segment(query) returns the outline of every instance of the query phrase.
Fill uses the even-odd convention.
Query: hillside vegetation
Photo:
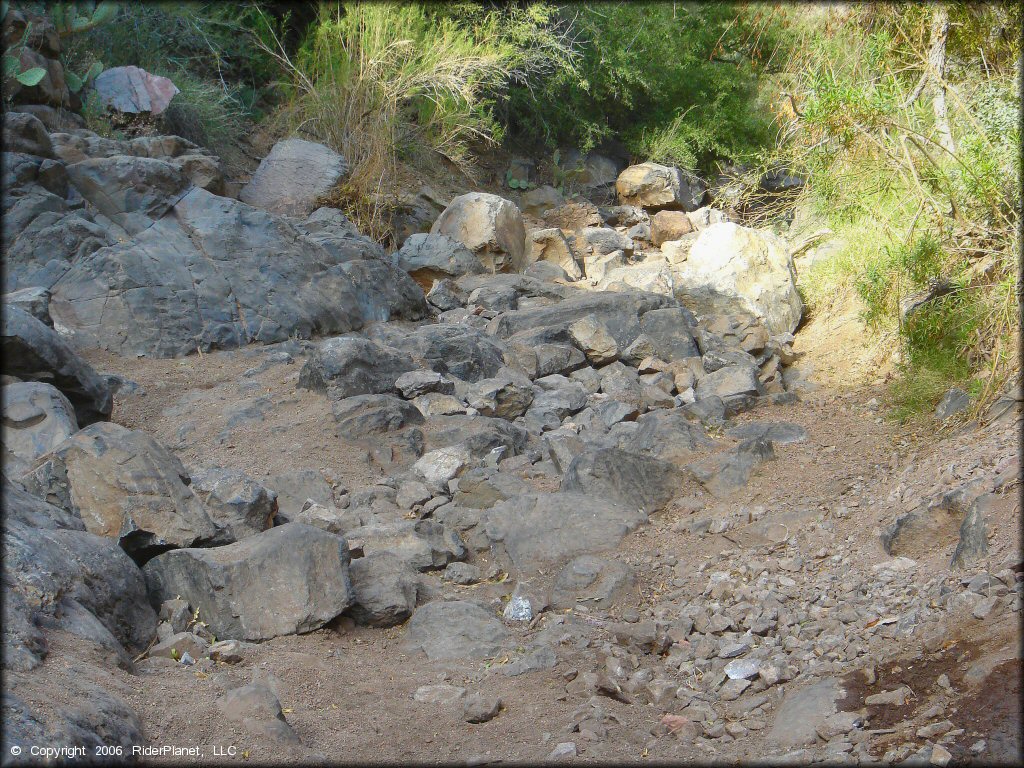
[[[400,195],[408,168],[426,177],[446,171],[480,184],[479,161],[498,148],[534,157],[564,179],[566,150],[608,150],[695,170],[711,182],[738,179],[740,192],[729,204],[741,207],[765,170],[789,172],[804,182],[780,209],[756,208],[755,222],[800,237],[826,228],[835,245],[800,278],[812,314],[854,296],[872,333],[898,347],[901,374],[892,395],[900,417],[930,409],[953,382],[970,391],[980,409],[1017,368],[1020,185],[1020,11],[1011,4],[800,4],[652,2],[550,3],[247,3],[118,3],[116,20],[76,34],[64,48],[75,69],[133,64],[172,78],[181,90],[160,125],[235,161],[255,123],[276,134],[295,133],[329,144],[348,158],[353,173],[335,201],[365,229],[381,236],[388,223],[382,212]],[[117,133],[87,101],[90,128]]]

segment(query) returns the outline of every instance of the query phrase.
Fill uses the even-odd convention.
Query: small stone
[[[180,659],[180,664],[187,666],[191,666],[195,664],[195,660],[188,652],[184,652]]]
[[[455,686],[446,684],[420,686],[413,694],[414,700],[421,703],[438,704],[451,704],[459,700],[464,696],[466,692],[465,688]]]
[[[916,732],[917,737],[928,739],[943,735],[953,729],[953,723],[948,720],[930,724],[919,728]]]
[[[458,561],[449,563],[442,575],[442,580],[465,586],[477,583],[481,580],[481,574],[479,568],[468,563]]]
[[[951,690],[951,684],[949,679],[947,675],[944,673],[937,678],[936,685],[948,691]]]
[[[737,699],[751,684],[750,680],[742,679],[731,679],[722,686],[719,690],[719,698],[724,701],[732,701]]]
[[[972,610],[972,615],[977,619],[981,620],[985,619],[991,614],[999,599],[997,596],[980,599],[974,606]]]
[[[577,747],[575,742],[561,742],[547,755],[547,760],[559,760],[577,757]]]
[[[466,722],[477,724],[487,722],[497,716],[501,709],[502,703],[501,699],[497,697],[487,696],[481,693],[476,693],[467,697],[464,707],[464,718]]]
[[[903,706],[912,694],[911,690],[904,685],[899,688],[891,691],[887,691],[869,696],[864,699],[864,703],[869,706],[885,705],[898,706]]]
[[[760,662],[755,659],[737,659],[725,665],[725,672],[730,679],[751,679],[758,676],[760,669]]]
[[[250,645],[234,639],[212,643],[207,652],[207,656],[214,661],[230,664],[234,664],[240,662],[244,659],[244,649]]]

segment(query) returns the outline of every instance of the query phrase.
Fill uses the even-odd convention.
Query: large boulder
[[[43,123],[33,115],[20,112],[14,112],[5,110],[3,116],[3,127],[2,131],[4,151],[22,153],[45,158],[54,158],[52,142]]]
[[[556,265],[562,269],[571,280],[579,280],[583,275],[581,261],[575,252],[562,231],[557,228],[547,228],[532,231],[529,238],[530,254],[530,260],[535,263],[544,262]]]
[[[2,386],[2,408],[3,412],[2,433],[4,472],[14,478],[26,472],[38,457],[52,450],[79,429],[72,405],[55,387],[41,382],[19,382]]]
[[[22,478],[26,487],[38,496],[80,517],[89,532],[118,540],[127,553],[143,558],[170,547],[184,547],[211,542],[219,529],[187,483],[189,478],[180,460],[149,435],[111,423],[97,423],[77,432],[39,460],[34,470]]]
[[[315,391],[324,392],[334,399],[341,399],[364,394],[380,394],[390,391],[402,374],[415,368],[411,361],[397,351],[359,337],[336,337],[321,342],[300,371],[298,386]]]
[[[594,448],[584,452],[572,460],[562,480],[561,489],[567,492],[575,492],[610,501],[625,507],[640,508],[645,512],[653,512],[662,508],[670,501],[681,484],[682,474],[673,464],[648,455],[636,454],[616,448]]]
[[[4,667],[11,669],[29,670],[39,665],[48,653],[44,629],[54,625],[103,647],[111,647],[133,655],[143,650],[155,632],[156,616],[146,599],[145,583],[137,566],[113,541],[83,531],[82,521],[5,482],[3,496]]]
[[[522,576],[560,564],[578,555],[613,550],[628,533],[647,520],[647,515],[635,505],[623,506],[605,497],[572,492],[525,494],[508,499],[493,506],[485,515],[485,532],[492,545],[502,547]]]
[[[354,604],[348,611],[358,623],[375,627],[386,627],[402,624],[415,610],[417,591],[416,571],[407,561],[392,552],[381,551],[353,560],[350,566],[350,575],[354,592]]]
[[[170,79],[152,74],[136,66],[129,65],[104,70],[93,80],[93,86],[101,105],[118,112],[131,114],[146,113],[155,116],[163,113],[179,90]]]
[[[521,213],[513,202],[492,194],[473,192],[456,197],[431,227],[431,234],[444,234],[462,243],[477,256],[486,269],[492,272],[520,272],[527,266],[525,248],[525,229]]]
[[[283,635],[313,631],[336,617],[353,603],[353,595],[348,571],[350,558],[345,538],[299,523],[289,523],[226,546],[209,549],[181,549],[169,551],[150,560],[144,570],[151,601],[156,605],[179,596],[190,604],[218,639],[260,641]]]
[[[372,321],[421,318],[427,311],[422,291],[407,274],[378,258],[380,248],[364,238],[349,237],[344,248],[330,249],[310,240],[290,221],[193,187],[159,218],[129,241],[78,256],[72,267],[53,284],[50,311],[55,323],[82,346],[96,346],[127,354],[173,357],[211,348],[233,348],[252,342],[271,343],[291,338],[353,331]]]
[[[413,234],[407,238],[400,249],[395,255],[397,266],[407,272],[425,291],[429,291],[434,281],[450,277],[459,277],[466,274],[477,274],[483,272],[484,268],[479,259],[461,243],[445,235],[439,234]]]
[[[676,295],[695,312],[702,314],[750,313],[762,320],[771,334],[793,333],[800,321],[803,307],[796,285],[796,275],[789,249],[781,238],[767,231],[751,229],[732,223],[712,224],[702,231],[691,249],[688,259],[677,268]]]
[[[622,204],[640,206],[649,210],[668,209],[697,210],[706,196],[707,186],[704,181],[692,173],[671,167],[649,162],[627,167],[619,176],[616,182],[616,191]]]
[[[2,346],[5,373],[26,380],[42,380],[51,383],[65,395],[74,407],[78,424],[83,426],[109,418],[113,404],[112,392],[108,381],[97,374],[54,330],[20,308],[4,305],[0,311],[2,319]]]
[[[424,419],[420,411],[412,404],[391,395],[377,394],[369,394],[350,397],[332,403],[332,411],[339,435],[347,439],[358,439],[394,431],[411,424],[422,424]]]
[[[316,210],[318,199],[330,191],[348,172],[348,164],[342,156],[324,145],[300,139],[291,138],[276,143],[269,154],[262,160],[251,180],[240,192],[239,200],[267,211],[295,216],[305,216]]]

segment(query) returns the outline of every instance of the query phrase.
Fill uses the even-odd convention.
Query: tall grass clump
[[[381,201],[393,197],[400,163],[427,169],[447,168],[472,177],[474,148],[496,144],[503,139],[503,127],[494,116],[495,100],[510,82],[524,81],[558,55],[571,60],[571,52],[552,38],[548,49],[525,50],[521,31],[538,21],[530,16],[512,16],[514,10],[484,12],[474,4],[435,7],[418,3],[349,2],[322,6],[316,27],[295,56],[289,56],[280,44],[268,49],[287,74],[289,98],[280,116],[288,129],[332,146],[346,157],[352,169],[340,201],[362,227],[379,237],[385,234],[386,220]]]
[[[972,415],[977,415],[1021,365],[1016,343],[1019,327],[1020,131],[1019,127],[1020,11],[1010,6],[958,3],[925,5],[872,4],[827,10],[803,28],[788,70],[776,80],[791,109],[779,112],[779,143],[771,157],[806,176],[808,183],[802,204],[826,222],[843,245],[837,253],[806,276],[804,289],[813,310],[845,294],[857,297],[869,328],[898,342],[899,374],[891,392],[899,417],[930,411],[947,388],[956,383],[976,394]]]

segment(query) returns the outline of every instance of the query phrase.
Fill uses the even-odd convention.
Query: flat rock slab
[[[328,192],[348,171],[347,161],[340,154],[321,144],[293,138],[277,142],[269,153],[261,162],[251,180],[241,191],[239,199],[243,202],[271,212],[297,216],[305,216],[315,211],[317,199]]]
[[[726,431],[727,436],[743,440],[751,438],[763,438],[779,445],[806,441],[808,436],[806,430],[800,425],[788,422],[769,422],[756,421],[745,423]]]
[[[774,723],[768,734],[768,739],[776,744],[782,749],[793,749],[804,746],[814,744],[817,739],[818,728],[824,725],[827,718],[837,713],[836,702],[844,696],[844,690],[835,678],[827,678],[795,691],[787,693],[779,709]]]
[[[492,507],[485,516],[485,533],[492,543],[501,543],[522,576],[547,566],[564,562],[578,555],[614,549],[626,535],[647,519],[647,515],[635,507],[624,507],[604,498],[569,492],[526,494],[514,497]]]
[[[430,660],[468,658],[485,658],[495,655],[509,638],[508,632],[496,616],[478,604],[465,601],[434,601],[418,609],[409,622],[405,642],[409,647],[423,651]]]
[[[132,114],[145,113],[156,115],[163,113],[179,90],[170,79],[150,73],[136,66],[129,65],[105,70],[95,78],[93,86],[103,105],[119,112]]]

